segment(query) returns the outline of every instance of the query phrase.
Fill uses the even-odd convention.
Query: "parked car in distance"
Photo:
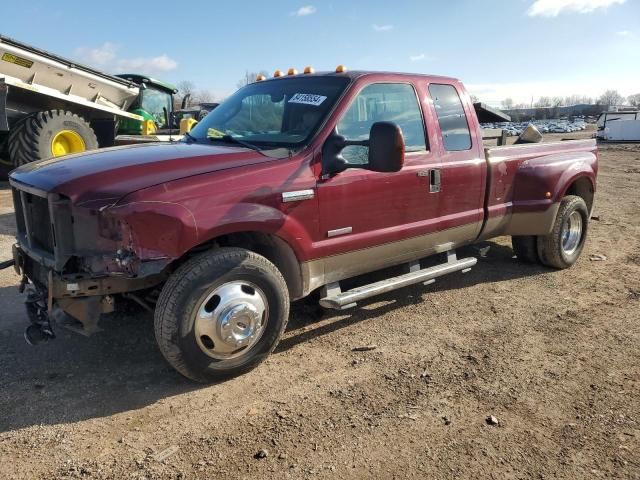
[[[10,174],[18,231],[13,260],[27,290],[27,307],[32,323],[26,334],[32,340],[53,336],[52,317],[86,333],[97,332],[100,315],[133,301],[155,312],[155,337],[166,360],[183,375],[198,382],[209,382],[244,373],[264,360],[277,344],[287,324],[290,302],[319,291],[319,302],[324,308],[347,309],[372,296],[413,284],[431,282],[443,275],[466,271],[476,264],[476,258],[457,258],[456,248],[503,235],[512,235],[514,251],[520,260],[560,269],[571,267],[578,259],[585,243],[595,191],[598,166],[595,140],[585,140],[483,148],[481,129],[469,95],[459,80],[441,76],[349,71],[340,66],[335,72],[291,74],[256,82],[237,91],[209,114],[179,143],[142,145],[97,151],[25,165]],[[403,265],[406,273],[345,291],[343,280],[388,267]],[[437,266],[423,266],[421,259],[432,256],[442,257]]]

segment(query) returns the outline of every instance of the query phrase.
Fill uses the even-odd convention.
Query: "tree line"
[[[599,105],[608,107],[622,105],[626,102],[631,106],[640,107],[640,93],[624,97],[616,90],[608,90],[599,97],[595,99],[592,97],[581,95],[575,95],[563,97],[557,96],[553,97],[545,96],[539,97],[538,100],[530,104],[522,103],[516,104],[511,97],[502,101],[502,108],[506,110],[538,108],[550,108],[566,106],[571,106],[583,104],[592,105]]]
[[[550,119],[557,118],[562,115],[583,115],[596,116],[612,107],[627,104],[632,107],[640,108],[640,93],[624,97],[616,90],[608,90],[597,98],[581,95],[576,95],[561,97],[542,96],[530,104],[521,103],[517,104],[511,98],[507,98],[501,102],[503,110],[508,111],[514,121],[520,121],[530,117],[538,119]],[[569,108],[582,105],[586,106],[578,109]]]
[[[219,102],[223,100],[220,98],[216,98],[212,92],[202,89],[198,89],[192,81],[184,80],[177,84],[178,93],[174,96],[174,108],[178,109],[181,107],[183,99],[189,94],[188,105],[197,105],[202,103],[215,102]],[[251,83],[255,82],[258,76],[261,75],[268,77],[268,73],[262,69],[261,71],[255,72],[246,71],[244,75],[240,78],[235,86],[239,89]]]

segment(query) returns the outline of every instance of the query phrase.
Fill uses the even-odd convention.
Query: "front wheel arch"
[[[290,299],[295,300],[305,297],[307,288],[303,279],[301,264],[295,252],[288,242],[277,235],[254,231],[240,231],[214,237],[192,248],[172,264],[173,271],[194,256],[208,250],[229,247],[241,248],[255,253],[264,257],[276,266],[284,278],[288,288]]]

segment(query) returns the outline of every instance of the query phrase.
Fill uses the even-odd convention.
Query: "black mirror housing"
[[[404,151],[405,147],[403,134],[399,126],[392,122],[377,122],[372,125],[370,132],[369,145],[369,160],[368,169],[378,172],[396,172],[402,169],[404,162]]]
[[[328,176],[337,174],[349,168],[356,168],[385,173],[396,172],[402,169],[404,162],[404,138],[400,127],[392,122],[375,122],[370,129],[370,135],[368,140],[348,140],[334,130],[325,143],[322,150],[322,161],[323,165],[322,176]],[[349,164],[342,155],[342,150],[346,147],[353,145],[364,146],[368,147],[368,163],[360,165]]]

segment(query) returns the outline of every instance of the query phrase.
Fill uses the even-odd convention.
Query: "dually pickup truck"
[[[340,66],[335,72],[279,74],[241,88],[206,117],[181,142],[118,147],[25,164],[10,174],[17,222],[17,241],[11,262],[22,279],[30,322],[25,335],[30,341],[55,336],[53,325],[60,323],[88,334],[98,331],[99,316],[135,303],[154,312],[156,340],[164,357],[180,373],[195,381],[208,382],[243,373],[256,366],[274,350],[287,324],[290,301],[317,294],[321,307],[344,310],[374,295],[472,268],[477,258],[457,258],[457,248],[502,235],[512,235],[514,251],[519,259],[561,269],[573,266],[582,251],[593,206],[598,164],[594,140],[484,147],[478,120],[468,93],[458,80],[439,76],[347,71]],[[397,274],[348,290],[343,280],[380,270],[395,270]],[[429,267],[421,260],[438,254],[443,260]]]

